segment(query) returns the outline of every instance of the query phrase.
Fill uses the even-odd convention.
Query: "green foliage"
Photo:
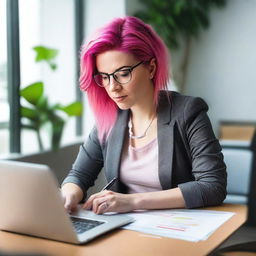
[[[134,14],[136,16],[141,19],[147,23],[151,24],[157,32],[163,39],[167,45],[171,49],[178,48],[180,44],[180,38],[185,37],[197,37],[202,29],[206,29],[210,26],[209,13],[211,7],[215,7],[220,8],[225,6],[227,0],[139,0],[145,8],[142,10]]]
[[[42,82],[37,82],[28,86],[20,91],[20,95],[30,103],[34,105],[36,105],[39,100],[43,94],[43,88],[44,86]]]
[[[68,116],[75,116],[73,115],[80,116],[82,114],[82,110],[80,102],[76,102],[72,103],[64,107],[61,107],[60,105],[59,109],[64,111]]]
[[[52,70],[56,70],[57,68],[57,66],[54,60],[58,54],[58,50],[49,48],[42,46],[37,46],[32,49],[36,52],[36,57],[35,61],[38,62],[45,61],[49,65]]]
[[[49,103],[48,99],[44,94],[44,83],[40,81],[29,85],[26,87],[20,90],[20,96],[27,102],[26,106],[21,106],[22,127],[25,128],[34,130],[36,132],[39,144],[40,150],[44,149],[41,138],[40,133],[41,130],[45,124],[49,123],[51,128],[51,149],[56,150],[59,148],[64,126],[66,121],[63,116],[63,112],[67,117],[76,116],[81,116],[82,112],[82,104],[79,102],[74,102],[68,105],[64,106],[60,104],[56,104],[52,105]],[[52,70],[55,70],[56,68],[52,68],[54,62],[57,55],[58,51],[40,46],[41,47],[35,47],[37,54],[36,61],[46,61],[49,65]],[[54,64],[56,67],[58,66]]]

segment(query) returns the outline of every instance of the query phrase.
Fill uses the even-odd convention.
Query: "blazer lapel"
[[[111,132],[110,136],[108,140],[106,159],[105,168],[106,177],[108,181],[109,181],[115,177],[119,177],[119,170],[121,155],[122,150],[124,141],[125,139],[125,135],[127,127],[127,122],[129,114],[129,111],[121,111],[118,116],[118,118]],[[110,189],[117,190],[114,188],[118,188],[118,181],[117,184]]]
[[[159,176],[160,182],[164,190],[171,188],[172,184],[172,170],[173,160],[174,138],[174,127],[175,121],[171,119],[171,105],[167,98],[162,100],[160,99],[158,111],[158,125],[157,123],[158,129],[158,155],[159,161],[158,159]]]

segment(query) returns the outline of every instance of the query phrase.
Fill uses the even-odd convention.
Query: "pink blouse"
[[[135,148],[130,145],[126,146],[122,154],[120,170],[120,178],[123,183],[128,187],[128,193],[134,193],[149,192],[158,191],[162,190],[158,174],[158,146],[157,137],[146,145],[140,148]]]

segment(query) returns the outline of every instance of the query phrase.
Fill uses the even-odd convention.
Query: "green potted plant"
[[[38,142],[40,150],[43,152],[44,148],[40,133],[43,128],[46,124],[50,124],[50,128],[51,132],[50,136],[51,144],[51,149],[55,150],[59,149],[62,135],[64,127],[68,117],[75,116],[80,116],[82,113],[82,104],[76,101],[64,106],[60,104],[55,104],[51,105],[48,100],[47,96],[44,95],[44,84],[42,81],[38,81],[20,90],[20,96],[25,100],[26,104],[21,103],[21,115],[22,119],[21,124],[22,128],[30,129],[35,131],[37,135]],[[57,49],[52,49],[42,46],[38,46],[33,48],[36,53],[36,62],[45,61],[53,71],[57,69],[57,66],[55,62],[55,59],[58,53]],[[66,117],[63,116],[63,112],[64,114]]]
[[[162,37],[169,49],[177,49],[183,40],[184,46],[184,50],[183,59],[180,68],[181,75],[177,85],[181,92],[184,92],[188,65],[191,45],[191,40],[193,37],[197,37],[202,29],[207,29],[210,24],[209,12],[212,7],[216,7],[220,8],[225,6],[227,1],[225,0],[139,0],[142,3],[143,9],[135,13],[134,15],[152,25],[159,34]]]

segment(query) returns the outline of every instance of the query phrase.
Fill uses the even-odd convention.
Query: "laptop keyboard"
[[[104,222],[94,220],[78,218],[74,217],[71,217],[71,220],[75,229],[78,234],[80,234],[93,228],[98,226],[102,224],[104,224]]]

